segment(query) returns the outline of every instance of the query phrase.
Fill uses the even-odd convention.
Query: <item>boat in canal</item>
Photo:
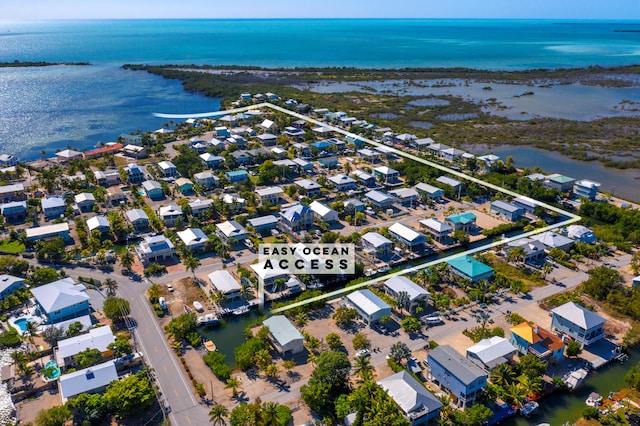
[[[587,377],[589,373],[588,369],[583,368],[579,368],[564,375],[563,378],[565,385],[569,391],[573,391],[579,388]]]
[[[528,417],[537,409],[538,409],[539,405],[536,401],[528,401],[520,410],[521,414],[526,417]]]
[[[237,315],[236,316],[245,314],[245,313],[249,312],[250,308],[248,305],[246,305],[232,311],[233,315]]]
[[[601,405],[603,400],[603,397],[599,394],[595,392],[592,392],[589,396],[586,401],[585,401],[588,406],[593,407],[597,407]]]
[[[218,316],[214,314],[207,314],[202,316],[198,316],[196,320],[198,326],[205,326],[219,323],[220,320]]]
[[[204,340],[204,345],[207,351],[212,352],[216,351],[217,349],[217,348],[214,342],[210,340],[206,340],[205,342]]]

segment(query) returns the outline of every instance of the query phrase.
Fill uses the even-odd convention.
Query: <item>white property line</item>
[[[493,248],[516,240],[563,227],[581,220],[580,216],[540,201],[523,196],[515,192],[490,183],[463,173],[394,148],[389,147],[383,144],[307,116],[273,104],[267,102],[244,107],[208,113],[188,114],[166,114],[154,113],[155,116],[163,118],[180,118],[209,117],[239,113],[264,107],[275,110],[317,125],[348,137],[353,138],[377,147],[383,147],[387,150],[401,157],[407,158],[450,174],[457,177],[514,197],[522,197],[536,205],[568,217],[567,220],[540,228],[511,237],[498,240],[481,246],[405,269],[366,281],[362,283],[340,289],[309,299],[291,304],[271,311],[275,314],[316,301],[333,298],[342,294],[395,277],[415,272],[443,262],[449,261],[461,256],[469,255],[488,250]]]

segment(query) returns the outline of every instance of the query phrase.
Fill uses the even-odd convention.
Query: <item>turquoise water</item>
[[[47,376],[47,378],[51,379],[55,379],[59,377],[61,372],[60,373],[60,369],[57,364],[56,361],[52,360],[45,364],[45,368],[55,367],[53,368],[55,368],[52,373],[51,376]]]
[[[24,318],[19,318],[13,323],[18,326],[22,332],[25,332],[26,330],[26,326],[27,322],[33,322],[33,319],[29,318],[30,319]]]

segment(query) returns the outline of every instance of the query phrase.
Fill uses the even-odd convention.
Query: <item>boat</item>
[[[528,417],[539,407],[539,404],[535,401],[528,401],[520,410],[520,411],[523,416]]]
[[[592,392],[589,396],[586,401],[585,401],[588,406],[592,407],[596,407],[602,404],[603,398],[602,396],[595,392]]]
[[[587,369],[583,368],[579,368],[568,373],[563,376],[563,380],[566,386],[569,391],[573,391],[579,388],[583,383],[589,373]]]
[[[213,352],[217,350],[215,343],[210,340],[206,340],[205,342],[204,340],[204,345],[208,352]]]
[[[214,324],[219,322],[219,319],[217,315],[213,314],[205,314],[207,315],[197,317],[196,321],[198,325],[207,325]]]
[[[249,312],[249,306],[243,306],[232,311],[233,315],[241,315],[246,313]]]
[[[203,305],[198,301],[194,301],[193,304],[194,308],[199,312],[203,312],[204,310]]]

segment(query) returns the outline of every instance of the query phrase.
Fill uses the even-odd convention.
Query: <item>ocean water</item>
[[[152,20],[21,22],[0,22],[0,61],[92,62],[91,67],[0,68],[0,151],[16,154],[22,159],[36,158],[43,149],[49,153],[67,146],[82,148],[113,140],[121,133],[158,128],[164,121],[151,116],[153,112],[185,113],[217,110],[220,101],[182,92],[179,82],[170,82],[142,73],[120,70],[124,63],[176,64],[254,65],[272,67],[319,66],[391,67],[463,67],[511,70],[516,69],[624,65],[636,63],[640,58],[640,32],[640,22],[575,22],[528,20]]]

